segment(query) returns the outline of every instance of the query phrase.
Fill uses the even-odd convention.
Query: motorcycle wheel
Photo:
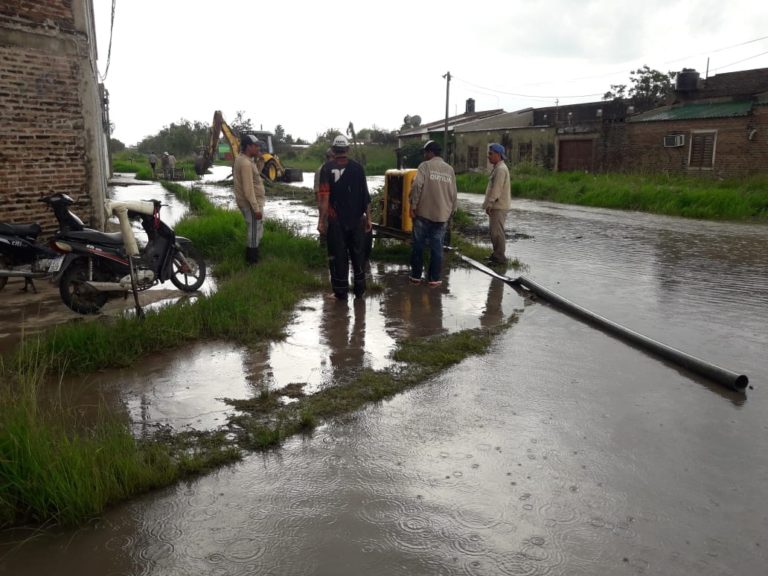
[[[173,273],[170,278],[171,282],[179,289],[186,292],[193,292],[198,290],[204,282],[206,277],[206,266],[202,257],[196,249],[191,246],[187,246],[183,251],[179,250],[174,254],[173,267]]]
[[[67,268],[62,275],[59,288],[61,297],[66,306],[76,312],[83,314],[96,314],[104,305],[108,298],[107,294],[85,286],[84,282],[88,279],[88,269],[85,262],[75,262]]]
[[[0,256],[0,269],[6,269],[6,270],[10,268],[10,261],[4,256]],[[0,277],[0,291],[4,288],[7,283],[8,277]]]

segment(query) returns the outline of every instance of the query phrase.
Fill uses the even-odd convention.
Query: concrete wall
[[[79,201],[77,212],[90,226],[101,228],[104,223],[103,205],[108,171],[106,140],[96,66],[95,33],[91,0],[4,0],[0,5],[0,220],[12,222],[39,222],[48,234],[57,228],[55,220],[36,199],[42,194],[62,192],[72,195]]]
[[[487,146],[494,142],[502,143],[507,151],[507,161],[510,166],[514,166],[527,157],[527,151],[530,150],[530,159],[533,163],[553,170],[555,158],[555,150],[554,146],[555,132],[554,127],[527,127],[501,130],[487,130],[479,132],[461,132],[456,134],[457,150],[454,168],[459,173],[469,171],[469,152],[471,147],[479,147],[479,170],[486,170],[489,166],[487,160]]]
[[[768,157],[768,106],[755,106],[752,115],[746,117],[656,122],[630,123],[626,125],[626,140],[623,149],[622,166],[624,170],[636,172],[662,172],[700,175],[704,177],[725,178],[737,177],[766,172],[765,162]],[[716,131],[714,166],[710,169],[697,169],[689,167],[689,158],[691,147],[691,136],[694,131],[711,131]],[[677,133],[685,135],[685,146],[673,148],[664,148],[663,143],[664,136]]]

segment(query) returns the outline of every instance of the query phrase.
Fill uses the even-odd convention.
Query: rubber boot
[[[257,247],[252,248],[246,248],[246,260],[249,264],[253,265],[259,262],[259,248]]]

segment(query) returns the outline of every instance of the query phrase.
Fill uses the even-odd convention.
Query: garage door
[[[593,171],[593,139],[587,140],[562,140],[559,142],[558,171]]]

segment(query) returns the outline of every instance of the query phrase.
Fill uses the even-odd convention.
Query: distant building
[[[703,80],[695,70],[685,69],[676,76],[676,91],[666,105],[631,117],[626,124],[626,135],[622,150],[622,166],[625,170],[693,174],[716,177],[736,177],[768,172],[768,68],[720,74]]]
[[[15,222],[39,222],[47,232],[56,228],[54,217],[36,200],[42,194],[61,192],[77,197],[79,204],[78,213],[90,226],[102,228],[105,218],[103,207],[109,170],[107,137],[108,125],[106,94],[97,77],[97,58],[92,0],[40,0],[33,2],[0,2],[0,220]]]
[[[424,124],[417,127],[400,131],[398,138],[398,147],[402,147],[414,142],[426,142],[431,139],[440,143],[443,148],[443,157],[450,162],[455,162],[456,149],[455,144],[455,130],[462,125],[481,119],[503,114],[503,109],[498,109],[476,112],[474,108],[474,100],[470,98],[466,100],[464,113],[447,118],[448,145],[444,143],[446,124],[446,118]]]

